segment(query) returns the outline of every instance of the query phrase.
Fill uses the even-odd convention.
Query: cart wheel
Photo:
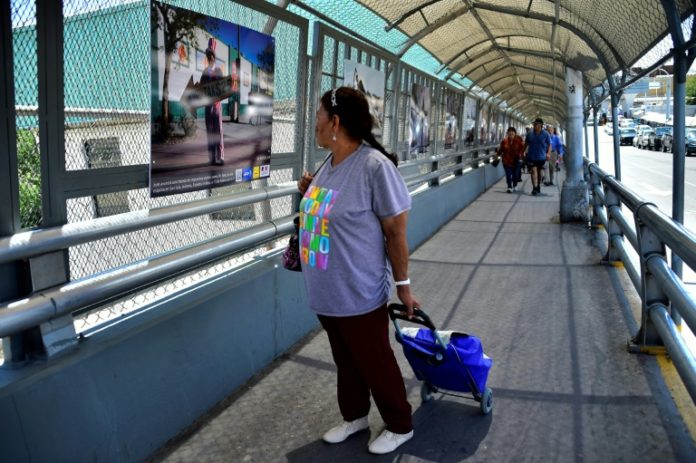
[[[493,403],[493,394],[491,388],[486,388],[483,393],[480,405],[481,412],[484,416],[488,414],[492,411]]]
[[[430,384],[426,382],[423,382],[421,387],[420,396],[421,394],[422,403],[425,403],[430,401],[434,398],[432,394],[438,390],[435,387]]]

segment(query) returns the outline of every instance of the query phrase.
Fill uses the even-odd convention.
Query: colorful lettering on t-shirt
[[[326,270],[328,266],[328,260],[330,248],[329,217],[339,191],[314,186],[310,186],[300,204],[300,253],[303,267],[309,267]]]

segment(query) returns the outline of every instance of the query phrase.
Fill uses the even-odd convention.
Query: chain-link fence
[[[68,0],[64,2],[65,122],[65,167],[67,171],[99,170],[101,174],[128,166],[147,166],[150,162],[150,114],[151,98],[150,1],[125,2],[118,0],[95,2]],[[302,163],[298,148],[302,146],[303,138],[298,132],[303,117],[300,108],[305,96],[298,94],[299,83],[306,80],[306,68],[300,61],[306,50],[303,38],[307,34],[298,25],[281,20],[276,22],[267,14],[233,2],[219,1],[173,1],[164,3],[227,21],[254,30],[270,33],[276,40],[271,156],[286,156],[281,168],[272,168],[268,178],[224,187],[152,198],[146,183],[140,188],[89,194],[66,200],[68,223],[88,221],[98,217],[132,211],[149,210],[291,181],[295,178]],[[74,246],[69,249],[70,279],[76,280],[239,231],[264,222],[292,214],[292,198],[286,197],[253,204]],[[210,267],[198,269],[127,298],[78,316],[77,329],[83,331],[105,320],[122,314],[239,265],[277,245],[273,243],[246,253],[234,256]],[[125,40],[123,33],[125,29],[130,37],[142,37],[144,40]]]
[[[385,74],[382,139],[386,148],[397,153],[401,160],[418,160],[436,154],[501,140],[508,120],[504,112],[496,110],[497,98],[484,103],[444,84],[436,75],[450,74],[453,84],[465,85],[481,99],[500,93],[509,82],[486,77],[506,62],[522,70],[522,66],[557,69],[563,66],[543,42],[551,26],[531,17],[523,20],[540,23],[530,36],[487,42],[491,29],[516,27],[514,16],[495,14],[496,3],[482,4],[476,20],[458,2],[442,1],[384,34],[384,26],[404,14],[401,6],[391,2],[303,2],[343,24],[351,16],[356,34],[381,44],[392,56],[342,34],[323,33],[321,55],[305,63],[309,31],[290,21],[275,21],[263,6],[249,7],[225,0],[163,2],[273,35],[276,41],[271,154],[284,161],[272,169],[269,179],[151,199],[147,182],[138,177],[150,164],[152,90],[150,0],[64,0],[64,36],[65,169],[70,175],[93,171],[106,177],[112,172],[135,172],[128,187],[96,188],[92,186],[64,185],[67,197],[66,212],[69,223],[89,221],[98,217],[178,204],[294,180],[305,165],[318,164],[327,153],[314,147],[312,120],[320,94],[346,81],[345,59]],[[288,197],[253,204],[76,246],[69,248],[70,279],[79,279],[217,238],[294,212],[292,198]],[[12,2],[12,14],[22,227],[32,227],[41,224],[41,180],[38,135],[38,100],[36,12],[34,2]],[[208,278],[212,278],[268,250],[266,246],[171,280],[103,308],[80,315],[80,331],[108,317],[117,316]],[[558,33],[555,51],[563,48],[581,65],[594,52],[564,29]],[[590,36],[585,5],[562,1],[561,18]],[[635,50],[627,46],[617,53],[608,35],[597,38],[613,65],[635,58]],[[459,46],[435,46],[433,40],[467,30],[469,40],[481,39],[480,43],[468,43],[464,54]],[[426,35],[420,44],[408,39],[437,21],[439,15],[454,14],[452,22],[442,32]],[[429,173],[432,166],[422,162],[409,171],[409,175]],[[534,3],[534,14],[553,14],[551,6]],[[310,100],[305,104],[310,89],[302,87],[311,73],[316,73]],[[509,49],[526,48],[536,55],[522,57],[509,53]],[[660,41],[652,53],[661,57],[669,50]],[[316,19],[296,5],[289,5],[289,11]],[[479,88],[471,82],[499,83],[492,88]],[[664,25],[648,25],[647,34],[664,29]],[[596,81],[595,67],[589,66],[587,75]],[[689,39],[692,18],[683,23]],[[186,119],[174,119],[186,131]],[[606,18],[599,18],[597,29],[603,29]],[[546,82],[551,89],[555,84],[553,74]],[[444,169],[456,161],[452,159],[439,165]],[[527,1],[517,1],[513,7],[528,5]],[[639,40],[633,48],[648,46]]]
[[[17,154],[19,184],[20,224],[21,228],[31,228],[41,225],[42,219],[41,163],[39,149],[37,108],[38,104],[38,69],[36,19],[36,10],[33,2],[11,2],[11,19],[13,31],[13,59],[14,89],[16,106]]]

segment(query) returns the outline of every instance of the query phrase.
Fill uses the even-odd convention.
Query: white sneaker
[[[384,454],[392,452],[401,445],[411,439],[414,434],[413,430],[405,434],[399,434],[393,433],[385,429],[368,447],[369,452],[376,454]]]
[[[513,191],[513,189],[509,187],[507,189],[507,193],[512,193]]]
[[[517,190],[517,188],[513,186],[512,188],[512,192],[516,192]]]
[[[323,439],[325,442],[333,444],[342,442],[352,435],[369,427],[367,416],[349,422],[345,421],[339,425],[329,430],[323,435]]]

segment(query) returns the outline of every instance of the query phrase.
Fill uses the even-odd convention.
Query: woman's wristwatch
[[[407,278],[406,280],[396,281],[395,282],[395,286],[403,286],[410,285],[410,279]]]

